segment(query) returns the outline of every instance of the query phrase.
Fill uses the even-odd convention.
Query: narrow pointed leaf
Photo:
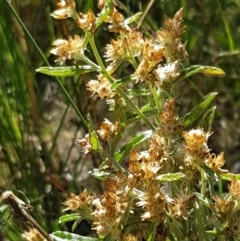
[[[185,177],[185,175],[183,173],[179,172],[175,173],[172,173],[162,174],[156,177],[156,180],[158,180],[162,182],[172,182],[177,181]]]
[[[134,75],[129,75],[131,76],[127,76],[115,81],[112,85],[111,88],[112,89],[114,90],[125,84],[127,84],[127,83],[135,81],[136,79]]]
[[[60,224],[65,223],[71,221],[75,221],[79,219],[81,217],[79,213],[70,213],[72,214],[67,214],[62,216],[59,218],[59,222]]]
[[[117,162],[119,162],[123,160],[127,155],[129,155],[132,150],[148,139],[152,136],[152,131],[146,131],[142,133],[135,137],[126,144],[121,148],[120,149],[120,150],[115,153],[115,158]]]
[[[75,75],[76,73],[81,74],[87,73],[93,71],[95,71],[96,70],[89,65],[83,65],[81,66],[69,66],[53,67],[49,67],[45,66],[41,67],[36,70],[37,72],[51,76],[63,77],[67,77]]]
[[[210,208],[210,203],[208,199],[206,197],[199,193],[195,192],[194,194],[201,203],[207,207]]]
[[[99,239],[95,238],[87,237],[78,235],[73,233],[71,233],[64,231],[57,231],[51,234],[51,235],[55,240],[56,241],[96,241]]]
[[[137,13],[132,16],[128,18],[124,21],[124,24],[128,25],[137,21],[138,21],[138,20],[142,14],[142,12],[139,12]]]
[[[97,135],[95,131],[94,131],[90,133],[90,141],[92,148],[93,151],[95,151],[99,150],[99,141]]]
[[[202,102],[198,105],[194,107],[191,111],[181,118],[181,120],[183,124],[184,127],[188,127],[190,125],[196,120],[204,113],[207,111],[208,107],[211,103],[217,94],[216,92],[211,92],[213,93],[210,93],[205,97],[203,102]]]
[[[202,74],[217,76],[219,76],[220,77],[225,75],[225,72],[220,68],[210,66],[198,65],[193,65],[189,67],[185,69],[184,69],[180,76],[177,79],[177,81],[180,81],[188,78],[193,75],[201,73]]]
[[[97,179],[101,180],[105,180],[105,178],[111,174],[110,170],[109,172],[107,171],[101,170],[94,168],[96,169],[92,169],[92,170],[88,172]]]
[[[229,181],[231,181],[234,176],[235,176],[238,181],[240,181],[240,174],[226,173],[220,175],[222,180]]]

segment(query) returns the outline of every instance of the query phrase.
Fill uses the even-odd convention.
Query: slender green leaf
[[[177,181],[185,177],[185,175],[183,173],[179,172],[175,173],[172,173],[162,174],[156,177],[156,180],[158,180],[162,182],[172,182]]]
[[[129,75],[131,76],[127,76],[115,81],[112,85],[111,88],[112,89],[114,90],[125,84],[132,82],[134,82],[136,79],[134,75]]]
[[[72,241],[97,241],[98,239],[96,238],[86,237],[71,233],[64,231],[57,231],[55,232],[54,232],[50,235],[57,241],[69,241],[67,240]]]
[[[149,90],[145,89],[127,89],[126,91],[129,97],[137,97],[141,96],[140,97],[144,96],[148,96],[152,94]]]
[[[220,175],[222,180],[229,181],[231,181],[234,176],[235,176],[238,181],[240,181],[240,174],[226,173]]]
[[[74,232],[77,227],[83,219],[84,218],[80,218],[73,223],[71,231]]]
[[[211,92],[213,93],[210,93],[205,97],[203,102],[202,102],[198,105],[194,107],[191,111],[181,118],[181,120],[183,124],[184,127],[188,127],[190,125],[196,120],[203,114],[206,112],[208,107],[211,103],[217,94],[216,92]]]
[[[105,3],[104,7],[101,12],[98,16],[96,23],[96,28],[98,28],[104,21],[108,16],[111,11],[112,11],[113,7],[113,1],[111,0],[107,0],[106,2],[105,0]]]
[[[100,180],[103,180],[112,173],[109,171],[110,172],[106,171],[97,169],[92,169],[89,173],[96,178]]]
[[[195,192],[194,194],[200,202],[206,206],[206,207],[210,208],[210,203],[208,199],[206,197],[199,193]]]
[[[98,137],[95,131],[94,131],[90,133],[90,143],[92,147],[93,152],[94,151],[98,151],[99,149],[99,142]]]
[[[67,77],[75,75],[76,73],[81,74],[87,73],[95,70],[92,66],[88,65],[83,65],[81,66],[70,66],[52,67],[44,66],[39,68],[36,70],[37,72],[51,76],[63,77]]]
[[[203,126],[205,127],[203,128],[209,132],[211,132],[212,128],[212,125],[213,123],[216,110],[216,108],[218,107],[214,106],[213,107],[206,111],[206,112],[204,115],[203,121],[205,122],[201,125],[201,124],[200,122],[200,126]]]
[[[137,21],[138,21],[138,20],[142,14],[142,12],[139,12],[135,14],[128,18],[124,20],[124,24],[127,24],[128,25]]]
[[[158,222],[152,222],[149,228],[148,232],[147,241],[154,241],[155,240],[156,230],[157,230]]]
[[[65,223],[70,221],[74,221],[79,219],[81,216],[79,213],[70,213],[72,214],[67,214],[62,216],[59,218],[59,222],[60,224]]]
[[[127,155],[129,155],[132,150],[148,139],[152,136],[152,131],[150,130],[142,133],[135,137],[126,144],[121,148],[120,149],[120,150],[115,153],[115,158],[117,162],[119,162],[123,160]]]
[[[225,75],[225,72],[220,68],[210,66],[198,65],[193,65],[183,70],[179,77],[177,78],[176,82],[186,79],[193,75],[201,73],[203,74],[216,76],[220,76],[220,77]]]

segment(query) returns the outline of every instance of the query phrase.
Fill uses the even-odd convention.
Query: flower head
[[[209,155],[209,156],[206,161],[207,166],[212,169],[215,173],[224,172],[222,171],[225,171],[220,168],[225,164],[224,153],[222,152],[218,155],[213,154]]]
[[[65,63],[67,59],[68,60],[72,60],[76,61],[84,59],[83,39],[80,36],[76,35],[72,36],[74,37],[69,37],[69,39],[67,40],[62,39],[58,39],[53,42],[54,47],[55,46],[50,52],[53,54],[58,56],[58,57],[55,62],[59,63],[61,65]]]
[[[24,232],[21,236],[27,241],[43,241],[45,240],[43,236],[41,235],[37,229],[33,228],[29,229],[29,230]]]
[[[186,220],[187,220],[188,217],[190,213],[194,203],[194,196],[191,194],[189,194],[187,195],[184,194],[178,197],[173,199],[173,201],[168,203],[168,208],[170,212],[170,215],[177,218],[182,218]]]
[[[97,94],[100,98],[101,100],[105,98],[112,99],[115,95],[116,94],[114,90],[111,89],[111,84],[104,76],[100,75],[98,76],[98,80],[90,80],[87,85],[87,89],[94,94]]]
[[[229,186],[229,191],[233,198],[237,200],[238,201],[240,201],[240,181],[237,180],[236,176],[233,176],[232,181],[231,179],[231,184]]]
[[[163,52],[163,48],[158,44],[150,40],[149,41],[145,41],[145,43],[143,47],[142,59],[135,72],[137,79],[143,82],[149,79],[151,79],[151,81],[154,81],[155,80],[149,77],[152,77],[151,74],[154,69],[162,60],[164,56]]]
[[[183,132],[183,136],[186,142],[188,152],[192,155],[196,156],[198,155],[202,156],[203,154],[204,156],[209,153],[209,149],[207,145],[207,142],[210,135],[210,133],[205,133],[202,129],[198,128],[199,129],[191,129],[193,130]]]
[[[93,197],[89,194],[87,190],[84,190],[83,192],[78,195],[76,195],[72,193],[63,204],[67,206],[67,209],[65,210],[70,210],[74,211],[80,209],[85,209],[86,207],[90,207],[92,203]]]
[[[160,186],[155,184],[157,183],[153,183],[147,187],[145,192],[139,196],[139,201],[135,204],[140,207],[144,210],[144,212],[141,216],[141,218],[144,222],[144,220],[151,221],[158,221],[162,220],[165,210],[166,200],[165,196],[160,190]]]
[[[159,65],[155,71],[155,73],[159,82],[159,86],[163,87],[167,87],[173,83],[176,78],[180,75],[180,61],[177,60],[177,61],[165,64],[166,65]]]
[[[119,126],[120,126],[119,122],[114,123],[116,124],[111,123],[108,119],[105,118],[104,122],[102,122],[102,123],[99,130],[97,130],[97,133],[100,138],[100,139],[104,141],[109,139],[117,135],[117,134],[119,130]]]
[[[163,46],[164,50],[164,55],[168,63],[173,62],[177,60],[187,60],[188,56],[186,51],[185,48],[185,43],[181,43],[181,39],[185,30],[183,24],[182,26],[183,18],[183,9],[180,9],[175,15],[172,19],[169,18],[165,16],[164,23],[164,28],[158,31],[157,30],[157,35],[159,43]]]
[[[89,32],[94,32],[96,28],[96,18],[92,10],[91,9],[85,14],[81,13],[79,14],[79,18],[77,19],[77,23],[79,27]]]
[[[234,207],[234,201],[227,195],[222,197],[218,196],[213,196],[212,198],[214,202],[211,205],[212,210],[216,213],[216,216],[221,220],[225,220],[229,215],[230,217],[231,212]]]
[[[161,113],[160,118],[161,122],[159,130],[163,135],[169,135],[174,133],[179,129],[180,123],[178,116],[176,115],[175,106],[175,99],[172,98],[172,99],[167,100],[166,104],[165,105],[165,111]]]
[[[106,61],[108,62],[112,62],[111,64],[111,68],[113,68],[118,65],[122,62],[126,60],[130,62],[131,64],[132,59],[141,55],[143,50],[144,40],[141,33],[139,31],[133,30],[126,34],[122,33],[116,41],[112,39],[108,45],[106,47],[105,53]]]
[[[75,9],[76,5],[75,0],[61,0],[57,3],[58,9],[54,11],[54,12],[50,15],[57,19],[65,19],[70,17],[74,18],[75,14]]]
[[[96,230],[97,234],[104,237],[105,236],[109,234],[111,235],[113,241],[114,240],[119,240],[119,235],[121,234],[122,226],[121,228],[123,218],[127,207],[128,201],[128,199],[123,195],[116,195],[116,194],[112,192],[106,191],[103,195],[93,201],[93,204],[94,210],[92,214],[94,216],[95,220],[93,223],[93,229]]]
[[[198,128],[199,129],[191,129],[193,130],[183,132],[183,138],[185,139],[186,143],[186,152],[184,162],[186,166],[199,167],[204,164],[210,151],[207,144],[207,141],[210,135],[210,133],[205,133],[202,129]]]
[[[81,139],[78,139],[76,140],[77,142],[81,147],[84,151],[85,154],[87,154],[91,152],[92,150],[92,146],[90,142],[90,138],[88,133],[87,135],[86,133],[85,138]]]

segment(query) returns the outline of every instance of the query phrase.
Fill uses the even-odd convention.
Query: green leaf
[[[240,181],[240,174],[226,173],[220,175],[222,180],[229,181],[231,181],[234,176],[235,176],[238,181]]]
[[[185,177],[185,175],[183,173],[179,172],[175,173],[172,173],[162,174],[156,177],[156,180],[158,180],[162,182],[172,182],[177,181]]]
[[[147,117],[156,115],[158,112],[156,105],[151,105],[153,104],[149,103],[147,104],[140,109],[143,114]],[[134,114],[130,113],[130,115],[128,112],[127,117],[127,122],[130,123],[141,119],[141,118],[138,114],[132,113]]]
[[[72,214],[67,214],[62,216],[59,218],[59,222],[60,224],[65,223],[70,221],[74,221],[79,219],[80,217],[81,219],[81,215],[78,213],[70,213]]]
[[[157,222],[152,222],[149,228],[148,232],[147,241],[154,241],[155,239],[157,227],[159,223]]]
[[[115,81],[111,86],[111,89],[115,90],[116,89],[123,85],[128,83],[131,82],[135,81],[136,79],[134,75],[129,75],[131,76],[127,76]]]
[[[152,94],[149,90],[145,89],[127,89],[126,91],[128,95],[131,99],[131,97],[135,97],[150,96]]]
[[[93,152],[94,151],[98,151],[99,149],[99,142],[98,137],[95,131],[92,131],[90,134],[90,143],[92,147]]]
[[[45,66],[41,67],[36,70],[37,72],[51,76],[63,77],[67,77],[75,75],[76,73],[80,74],[89,73],[87,72],[95,71],[95,69],[89,65],[83,65],[81,66],[71,66],[53,67],[49,67]]]
[[[96,21],[96,28],[98,28],[104,21],[113,9],[113,1],[111,0],[107,0],[106,2],[105,0],[104,8],[103,8],[98,16],[97,20]]]
[[[225,72],[220,68],[210,66],[198,65],[193,65],[183,70],[179,77],[178,77],[176,81],[180,81],[188,78],[193,75],[201,73],[204,74],[209,75],[218,76],[220,77],[225,75]]]
[[[94,169],[89,172],[89,173],[96,178],[100,180],[105,180],[105,178],[111,174],[110,170],[109,172],[103,170],[95,169]]]
[[[86,237],[71,233],[64,231],[55,231],[57,232],[53,232],[51,235],[55,240],[56,241],[69,241],[67,240],[72,241],[97,241],[98,239],[96,238]]]
[[[142,12],[139,12],[130,17],[124,20],[124,24],[128,25],[137,21],[138,21],[138,20],[142,14]]]
[[[207,207],[210,208],[210,203],[208,199],[206,197],[199,193],[195,192],[194,194],[201,203]]]
[[[181,118],[181,123],[182,121],[183,125],[185,128],[192,124],[195,120],[197,120],[200,116],[206,112],[208,107],[211,103],[217,94],[216,92],[211,92],[213,93],[210,93],[205,97],[203,102],[202,102],[198,105],[194,107],[191,111]]]
[[[122,161],[127,155],[129,155],[132,150],[148,139],[152,136],[152,132],[153,131],[149,130],[142,133],[135,137],[126,144],[121,148],[120,149],[120,150],[115,153],[115,160],[118,162]]]
[[[206,131],[211,132],[213,123],[216,110],[216,108],[218,107],[214,106],[213,107],[206,111],[205,115],[204,113],[204,117],[203,119],[204,123],[201,124],[200,122],[200,126],[204,126],[204,130],[208,130]]]

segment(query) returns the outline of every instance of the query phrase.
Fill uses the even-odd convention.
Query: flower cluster
[[[98,152],[101,165],[90,173],[101,180],[103,189],[100,195],[91,195],[86,190],[78,195],[71,194],[64,203],[69,211],[79,212],[81,217],[86,219],[92,224],[92,229],[100,239],[119,240],[187,240],[186,235],[191,240],[202,240],[215,230],[216,238],[224,234],[229,239],[231,231],[235,238],[239,236],[239,228],[232,222],[240,223],[238,215],[240,195],[240,182],[234,175],[224,176],[228,171],[222,169],[225,162],[223,153],[215,154],[208,146],[208,140],[211,134],[201,126],[194,127],[195,122],[201,117],[201,123],[205,117],[202,111],[208,111],[207,106],[211,100],[206,98],[204,102],[182,117],[178,113],[177,99],[174,95],[173,87],[178,81],[190,77],[186,74],[188,62],[188,55],[186,51],[186,44],[183,38],[185,28],[183,24],[183,9],[179,10],[172,19],[165,16],[163,26],[151,36],[144,33],[135,24],[139,16],[127,18],[118,10],[118,4],[110,0],[101,0],[98,5],[100,12],[96,14],[91,9],[85,13],[77,13],[74,1],[60,1],[58,8],[52,15],[57,18],[71,17],[84,35],[70,37],[66,40],[56,40],[51,53],[59,57],[55,61],[62,65],[69,62],[81,67],[82,64],[87,64],[86,71],[92,71],[89,79],[86,83],[87,90],[98,97],[94,99],[111,105],[113,123],[103,116],[104,120],[95,131],[95,123],[90,123],[88,132],[78,143],[85,153]],[[103,29],[115,34],[111,40],[98,51],[94,36],[102,23]],[[216,195],[216,183],[223,178],[231,179],[231,183],[228,187],[229,194],[224,195]],[[192,75],[196,70],[196,65],[193,69]],[[135,124],[136,128],[132,128],[131,124]],[[203,230],[210,231],[199,234]],[[148,129],[142,133],[143,128]],[[216,227],[212,226],[217,223]]]

